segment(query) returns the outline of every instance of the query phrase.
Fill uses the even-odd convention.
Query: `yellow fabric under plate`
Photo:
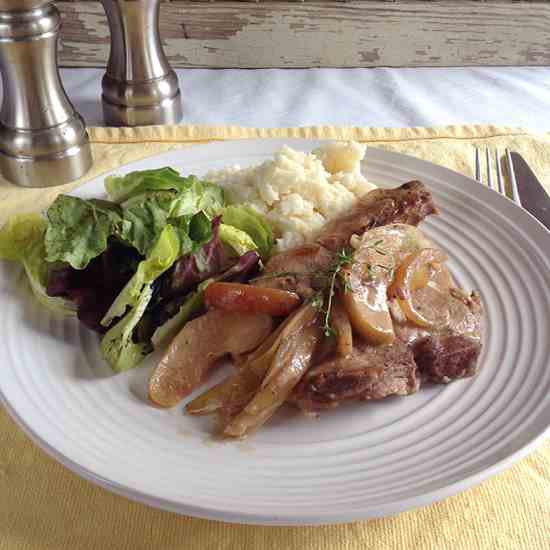
[[[540,550],[550,548],[550,440],[543,443],[536,452],[503,473],[466,492],[436,504],[389,518],[336,526],[289,528],[241,526],[182,517],[128,501],[79,478],[51,459],[22,433],[4,411],[0,409],[0,550],[56,549],[157,549],[276,550],[434,549]],[[474,145],[508,148],[522,153],[550,192],[550,134],[531,134],[520,129],[472,126],[461,127],[390,129],[317,127],[306,128],[262,129],[231,127],[152,127],[132,129],[89,128],[95,162],[91,171],[81,181],[55,188],[37,189],[18,188],[0,179],[0,225],[12,214],[43,209],[61,192],[65,192],[96,176],[127,163],[169,150],[214,140],[272,138],[354,139],[428,160],[472,176]]]

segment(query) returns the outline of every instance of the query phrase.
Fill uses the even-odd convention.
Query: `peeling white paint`
[[[210,3],[172,2],[163,5],[163,17],[170,27],[162,32],[166,53],[174,66],[231,67],[384,66],[507,65],[550,65],[550,3],[480,2],[476,9],[477,15],[472,14],[472,2],[453,1],[439,2],[411,2],[399,0],[395,2],[350,2],[338,5],[333,2],[275,3],[250,4],[239,2],[214,2]],[[108,54],[108,29],[101,5],[97,2],[60,3],[62,9],[71,12],[65,23],[69,26],[76,16],[88,34],[78,43],[72,31],[70,46],[61,52],[61,62],[65,64],[104,65]],[[198,37],[184,38],[182,25],[185,21],[187,28],[200,29]],[[105,44],[87,43],[88,39],[103,39]]]

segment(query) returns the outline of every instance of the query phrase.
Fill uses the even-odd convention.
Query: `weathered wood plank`
[[[161,31],[167,54],[174,67],[336,67],[514,65],[550,65],[550,2],[470,1],[451,0],[441,1],[350,1],[345,3],[332,1],[282,2],[200,2],[186,0],[166,3],[161,10]],[[108,57],[109,35],[107,23],[100,2],[59,2],[64,19],[60,60],[61,66],[104,66]]]

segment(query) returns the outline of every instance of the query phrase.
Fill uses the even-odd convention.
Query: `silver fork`
[[[501,167],[501,156],[499,150],[495,148],[494,155],[494,163],[497,169],[493,170],[493,164],[491,151],[489,147],[486,148],[484,155],[479,147],[475,147],[475,178],[479,183],[483,183],[482,169],[481,164],[481,157],[485,156],[486,166],[486,170],[487,186],[493,190],[507,197],[503,173]],[[509,149],[505,149],[505,153],[506,165],[510,184],[512,199],[517,205],[521,206],[512,158]],[[496,185],[494,174],[496,174]]]

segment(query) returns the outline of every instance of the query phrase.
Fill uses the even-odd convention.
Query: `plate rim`
[[[73,473],[99,487],[132,501],[162,510],[203,519],[246,525],[271,526],[312,526],[346,524],[350,522],[391,517],[406,511],[410,511],[439,502],[472,488],[504,471],[534,451],[550,433],[550,426],[542,433],[535,437],[526,445],[511,455],[480,472],[471,475],[444,487],[436,489],[418,496],[409,497],[396,503],[384,504],[379,507],[379,512],[369,513],[367,517],[361,510],[343,513],[324,513],[313,516],[303,515],[296,519],[292,513],[270,516],[202,507],[153,496],[130,487],[110,480],[97,474],[65,456],[32,430],[22,419],[0,390],[0,403],[19,427],[42,451]]]

